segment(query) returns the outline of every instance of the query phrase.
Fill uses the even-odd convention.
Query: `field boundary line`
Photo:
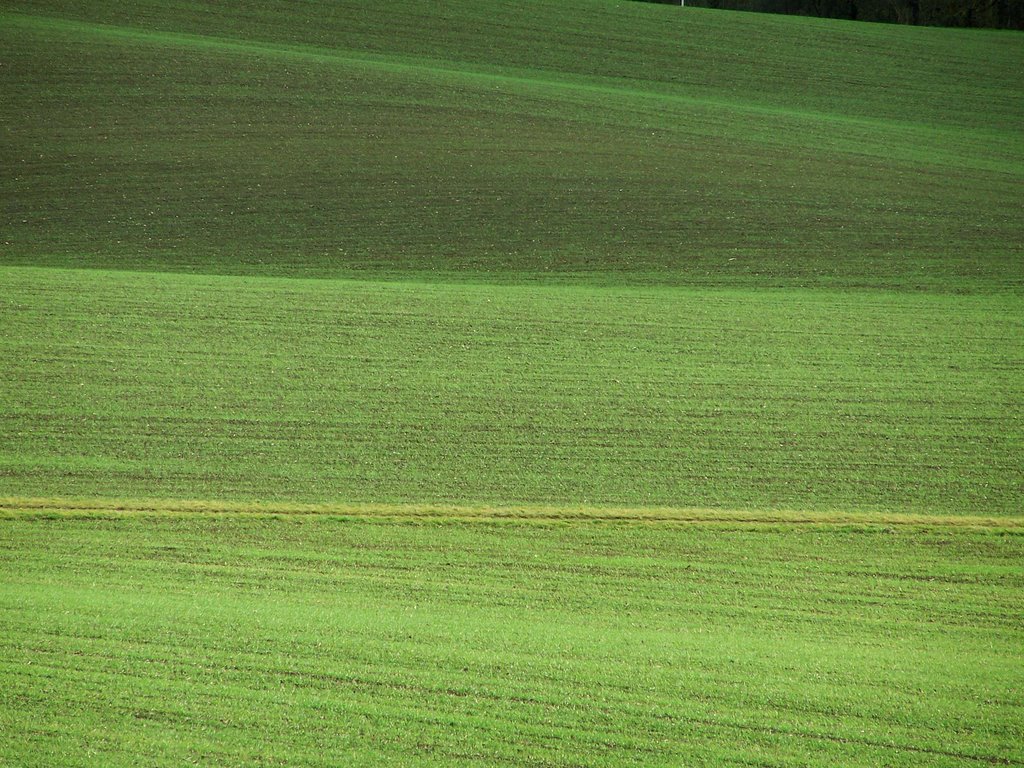
[[[351,503],[311,504],[174,499],[106,499],[27,497],[0,497],[0,520],[151,517],[332,518],[372,521],[515,523],[571,523],[575,522],[747,526],[792,526],[918,528],[965,528],[1024,531],[1024,516],[944,515],[892,512],[868,512],[717,509],[688,507],[564,506],[531,504],[473,505],[411,503]]]

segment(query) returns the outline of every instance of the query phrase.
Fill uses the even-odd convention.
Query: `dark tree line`
[[[1012,29],[1024,29],[1024,0],[686,0],[686,5],[728,9],[817,16],[822,17],[923,25],[965,27],[982,27]],[[679,0],[647,0],[645,1],[679,5]]]

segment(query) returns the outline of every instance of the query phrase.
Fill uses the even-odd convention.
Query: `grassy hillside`
[[[1024,48],[1019,35],[853,24],[595,0],[410,0],[404,4],[267,0],[229,3],[2,0],[0,25],[0,764],[26,766],[208,765],[855,766],[1023,765],[1021,716],[1024,561],[1024,217]]]
[[[461,0],[391,7],[309,3],[234,4],[228,11],[193,3],[143,2],[128,15],[111,3],[11,2],[0,9],[7,158],[2,170],[3,351],[0,474],[5,495],[81,495],[336,501],[534,502],[1013,514],[1024,485],[1020,194],[1024,171],[1021,68],[1024,52],[1013,33],[917,29],[603,2],[500,4]],[[238,279],[187,278],[180,272],[225,273]]]
[[[293,766],[351,765],[740,766],[899,766],[1016,765],[1024,761],[1020,705],[1024,538],[995,530],[699,528],[657,524],[497,525],[342,523],[321,515],[278,520],[194,516],[48,521],[29,516],[0,522],[0,683],[0,762],[19,766],[241,765],[285,763]]]
[[[1019,117],[1024,111],[1024,50],[1013,33],[900,28],[595,1],[510,3],[459,2],[392,5],[297,3],[234,4],[219,11],[192,3],[140,2],[127,14],[114,3],[6,2],[0,15],[5,163],[0,175],[2,263],[231,273],[517,282],[527,280],[769,286],[872,286],[949,291],[1020,290],[1024,228],[1019,212],[1024,159]]]
[[[108,34],[151,33],[166,43],[185,36],[202,46],[244,43],[244,51],[259,48],[339,54],[368,60],[431,64],[447,69],[508,74],[569,83],[608,81],[643,90],[705,97],[715,101],[806,110],[838,116],[890,118],[964,127],[1018,128],[1012,112],[1022,97],[1017,73],[1005,67],[1020,62],[1019,36],[934,29],[910,30],[816,19],[760,17],[702,9],[655,9],[599,0],[568,0],[557,4],[539,0],[452,0],[441,7],[429,0],[411,0],[400,6],[339,0],[326,5],[312,0],[268,0],[222,6],[167,0],[139,0],[130,11],[110,0],[5,0],[11,18],[64,21],[81,36],[92,25],[104,25]]]
[[[0,474],[5,494],[258,499],[656,505],[1019,514],[1024,473],[1024,315],[1019,298],[849,294],[818,291],[756,294],[749,291],[440,285],[155,275],[9,268],[0,272],[6,290],[1,298],[0,381]]]

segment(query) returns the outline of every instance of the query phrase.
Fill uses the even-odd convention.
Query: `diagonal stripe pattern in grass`
[[[1023,234],[1019,209],[1024,157],[1021,131],[1020,49],[1001,33],[892,29],[797,20],[751,20],[696,9],[676,18],[589,2],[557,10],[561,21],[546,35],[537,20],[555,12],[543,2],[514,11],[526,37],[486,37],[477,17],[514,13],[463,0],[445,15],[417,6],[384,36],[374,33],[381,11],[337,5],[339,16],[325,26],[291,4],[219,14],[169,3],[149,5],[135,17],[116,16],[105,5],[15,3],[0,26],[6,61],[0,73],[9,162],[0,177],[0,196],[10,201],[0,220],[2,262],[282,275],[519,281],[874,287],[952,291],[1020,290]],[[773,50],[772,66],[762,69],[736,53],[756,42]],[[622,60],[583,56],[580,49],[610,36]],[[410,27],[426,18],[448,31],[433,37]],[[626,21],[636,38],[620,40]]]

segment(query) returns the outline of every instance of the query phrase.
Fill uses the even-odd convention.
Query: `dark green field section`
[[[1021,289],[1022,279],[1024,155],[1024,47],[1014,33],[902,28],[596,1],[497,3],[461,0],[447,4],[233,3],[227,11],[192,3],[78,3],[6,2],[0,10],[0,131],[0,263],[305,276],[656,284],[861,287],[980,292]]]
[[[410,524],[335,521],[319,516],[288,520],[222,520],[199,517],[107,520],[5,520],[0,528],[0,763],[22,766],[337,765],[734,766],[971,766],[1024,764],[1020,651],[1024,624],[1024,538],[991,532],[760,529],[584,524],[565,526]]]
[[[7,268],[2,272],[0,359],[0,482],[4,495],[366,502],[597,504],[718,507],[727,509],[866,510],[981,515],[1019,515],[1024,475],[1024,312],[1018,297],[646,288],[409,284]]]

